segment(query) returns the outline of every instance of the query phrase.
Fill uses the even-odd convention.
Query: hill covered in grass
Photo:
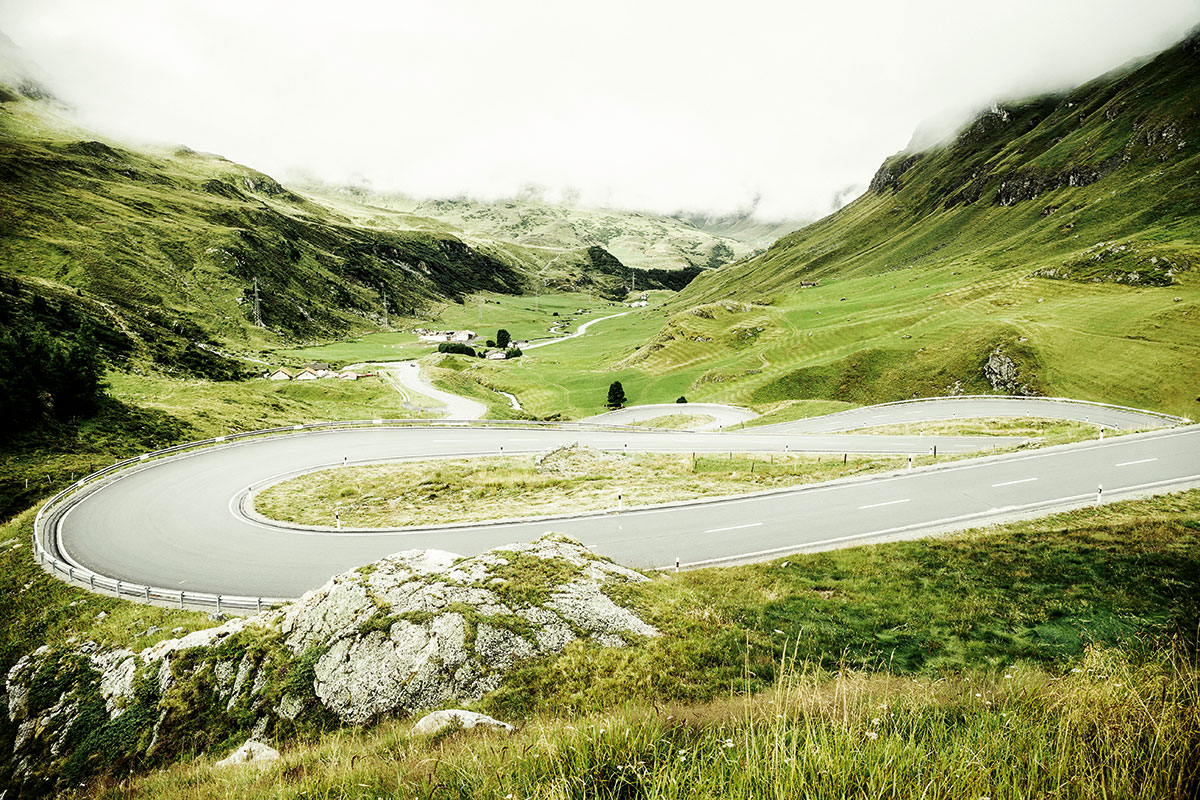
[[[385,305],[392,313],[414,309],[431,300],[478,290],[519,291],[524,277],[514,266],[474,250],[452,235],[437,232],[360,229],[349,219],[292,193],[268,176],[222,158],[181,147],[169,151],[137,150],[100,140],[57,115],[42,102],[7,90],[0,105],[0,255],[7,271],[27,279],[30,291],[39,284],[65,287],[104,302],[125,319],[140,318],[167,330],[197,329],[191,338],[245,346],[272,339],[329,335],[383,316]]]
[[[993,106],[945,144],[920,152],[902,152],[884,161],[865,195],[827,218],[782,238],[760,256],[702,274],[680,293],[648,342],[611,351],[606,364],[640,402],[671,400],[667,395],[685,388],[690,399],[729,401],[763,407],[796,400],[821,399],[861,403],[961,392],[1033,392],[1139,405],[1195,417],[1200,374],[1200,42],[1194,34],[1157,56],[1064,93]],[[988,363],[1004,365],[1012,380],[991,380]],[[670,375],[670,389],[656,389]]]

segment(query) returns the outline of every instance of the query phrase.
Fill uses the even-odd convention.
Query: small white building
[[[294,380],[300,381],[305,380],[316,380],[320,379],[320,375],[310,367],[306,367],[294,377]]]
[[[276,381],[285,381],[292,380],[294,376],[288,369],[280,367],[268,376],[269,380]]]
[[[431,332],[419,335],[418,341],[424,343],[440,343],[449,341],[449,334],[442,332]]]
[[[486,358],[490,360],[507,360],[507,355],[506,351],[502,350],[496,350],[487,354]]]
[[[360,377],[357,373],[349,371],[344,371],[336,374],[336,378],[343,380],[356,380]]]
[[[451,333],[450,341],[467,343],[471,342],[476,338],[476,334],[474,331],[466,330],[462,330]]]

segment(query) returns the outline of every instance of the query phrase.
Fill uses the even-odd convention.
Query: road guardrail
[[[548,422],[527,420],[378,419],[308,423],[231,434],[176,445],[122,460],[81,478],[46,501],[35,515],[33,535],[34,554],[39,564],[51,575],[94,592],[108,593],[149,604],[185,608],[213,609],[217,612],[260,612],[288,601],[294,598],[257,597],[177,590],[145,585],[100,574],[73,561],[59,546],[57,533],[61,518],[82,493],[109,477],[125,470],[143,467],[152,462],[207,448],[227,445],[250,439],[338,429],[393,427],[448,427],[545,428],[591,430],[626,430],[644,432],[644,428],[625,425],[579,422]]]

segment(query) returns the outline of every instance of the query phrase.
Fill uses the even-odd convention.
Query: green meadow
[[[513,362],[463,364],[462,375],[516,395],[527,411],[536,416],[582,417],[602,412],[609,382],[621,380],[630,404],[674,402],[681,395],[692,401],[723,402],[769,412],[794,401],[831,401],[843,406],[958,393],[993,393],[983,371],[989,355],[998,347],[1017,364],[1019,379],[1033,392],[1142,407],[1194,418],[1200,381],[1200,286],[1191,281],[1167,288],[1074,283],[1030,277],[1025,271],[958,263],[933,270],[898,270],[882,274],[830,279],[763,304],[729,300],[686,306],[682,297],[595,325],[585,336],[531,352]]]

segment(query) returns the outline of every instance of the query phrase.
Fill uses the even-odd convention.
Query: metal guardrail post
[[[145,604],[150,605],[150,587],[145,585],[145,591],[144,595],[145,599]]]
[[[184,607],[184,592],[181,590],[179,593],[179,608],[181,611]]]
[[[121,593],[121,582],[118,578],[115,583],[115,592],[119,599]]]
[[[221,605],[222,597],[219,593],[216,596],[216,613],[221,614]]]
[[[256,600],[256,609],[257,613],[262,613],[262,597],[257,597]]]

